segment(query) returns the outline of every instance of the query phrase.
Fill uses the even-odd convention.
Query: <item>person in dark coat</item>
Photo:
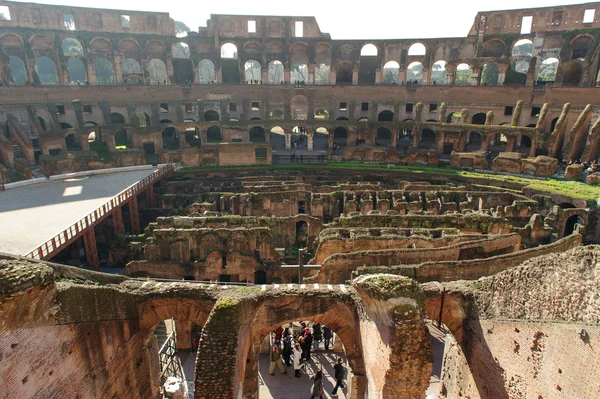
[[[291,355],[293,351],[292,344],[292,337],[290,333],[289,334],[289,329],[286,328],[286,332],[284,332],[282,340],[283,342],[282,357],[283,355],[284,362],[286,366],[291,366]]]
[[[345,368],[343,364],[343,360],[342,358],[338,358],[338,362],[337,363],[334,367],[334,375],[336,382],[336,384],[332,392],[332,396],[337,396],[338,387],[344,389],[345,387],[343,383],[344,378],[346,369]]]
[[[312,388],[312,394],[311,399],[313,399],[317,397],[321,399],[323,399],[324,391],[322,379],[322,371],[319,370],[311,379],[315,380],[314,381],[314,384]]]
[[[321,324],[317,323],[313,325],[313,351],[317,351],[319,348],[319,344],[320,342],[323,338]]]
[[[329,350],[329,347],[331,343],[332,333],[332,331],[326,326],[324,326],[323,329],[323,334],[324,340],[325,350]]]
[[[313,341],[313,337],[311,333],[309,328],[306,328],[305,331],[304,338],[303,355],[303,359],[305,359],[305,361],[310,361],[310,354]]]

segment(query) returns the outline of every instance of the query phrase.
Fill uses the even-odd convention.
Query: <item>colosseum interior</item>
[[[331,364],[339,355],[348,371],[339,397],[355,399],[596,399],[600,397],[600,209],[600,2],[543,8],[478,12],[466,37],[429,39],[334,40],[310,17],[211,15],[205,26],[182,37],[168,13],[114,10],[0,1],[0,398],[110,398],[281,399],[307,397],[317,368],[323,367],[327,399],[335,383]],[[324,324],[333,331],[332,349],[318,347],[297,380],[292,374],[267,376],[275,328],[301,325]]]

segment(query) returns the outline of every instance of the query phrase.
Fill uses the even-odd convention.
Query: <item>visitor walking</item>
[[[345,374],[345,368],[343,364],[343,360],[342,358],[338,358],[338,362],[337,363],[334,367],[334,375],[336,382],[336,384],[332,392],[332,396],[337,396],[338,387],[344,389],[345,387],[343,383],[344,378]]]
[[[300,362],[302,356],[302,352],[300,346],[300,344],[296,343],[293,352],[293,364],[295,372],[295,377],[299,378],[301,377],[300,370],[301,367]]]
[[[323,338],[321,324],[317,323],[313,325],[313,351],[315,351],[319,350],[319,346],[320,342]]]
[[[293,351],[292,346],[292,338],[290,333],[289,335],[289,329],[286,328],[286,331],[285,331],[282,339],[283,343],[282,355],[286,366],[291,366],[291,356]]]
[[[277,365],[279,369],[282,374],[286,374],[287,372],[284,367],[281,358],[281,354],[279,348],[279,347],[276,343],[272,348],[270,359],[270,364],[269,373],[272,377],[274,374],[275,366]]]
[[[276,344],[280,345],[281,343],[282,336],[284,331],[282,327],[280,326],[275,330],[274,331],[274,340]]]
[[[329,350],[329,347],[331,343],[332,333],[332,331],[326,326],[324,326],[323,329],[323,333],[325,350]]]
[[[305,328],[304,340],[303,353],[303,357],[307,362],[310,361],[310,354],[313,341],[313,337],[311,333],[309,328]]]
[[[322,378],[322,371],[320,370],[310,379],[314,379],[314,383],[312,389],[312,394],[311,399],[313,399],[316,397],[323,399],[324,392]]]

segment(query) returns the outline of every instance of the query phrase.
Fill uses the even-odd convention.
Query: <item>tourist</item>
[[[338,358],[338,362],[337,363],[334,367],[334,375],[336,382],[336,384],[332,392],[332,396],[337,396],[338,387],[344,389],[345,387],[343,383],[343,381],[345,373],[345,368],[343,364],[343,360],[342,358]]]
[[[312,389],[312,394],[311,399],[318,397],[321,399],[323,399],[324,392],[322,378],[322,371],[320,370],[310,379],[314,379],[314,383]]]
[[[331,341],[332,335],[332,331],[326,326],[324,326],[323,329],[323,333],[325,350],[329,350],[329,348]]]
[[[277,365],[279,369],[282,374],[286,374],[287,372],[284,367],[281,359],[281,355],[278,344],[274,344],[271,351],[269,373],[272,377],[274,374],[275,366]]]
[[[302,355],[302,353],[301,348],[299,343],[296,343],[293,352],[293,364],[295,372],[295,377],[299,378],[300,376],[301,378],[300,370],[301,366],[300,363]]]
[[[305,331],[304,336],[303,357],[307,362],[310,361],[310,357],[311,349],[313,341],[313,337],[311,333],[309,328],[306,328]]]
[[[313,325],[313,351],[317,351],[319,348],[319,344],[323,337],[322,333],[321,324],[317,323]]]
[[[280,325],[276,330],[272,331],[274,332],[274,342],[279,345],[281,341],[283,334],[284,331],[282,327]]]
[[[282,355],[286,366],[291,366],[291,356],[293,351],[292,344],[292,337],[290,333],[289,334],[289,329],[286,328],[286,329],[283,335],[283,340],[282,338],[283,344]]]

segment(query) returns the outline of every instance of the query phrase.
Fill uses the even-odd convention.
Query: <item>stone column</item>
[[[398,84],[401,85],[406,84],[406,69],[399,68],[398,80]]]
[[[115,137],[114,133],[110,134],[106,134],[104,135],[105,139],[105,141],[108,151],[111,152],[116,151]]]
[[[192,334],[192,321],[186,320],[175,320],[176,338],[176,346],[178,350],[188,350],[192,348],[192,342],[191,344]]]
[[[377,84],[381,84],[383,81],[383,73],[382,68],[378,68],[376,69],[375,82]]]
[[[284,81],[290,83],[291,77],[291,70],[288,68],[284,68]]]
[[[263,84],[268,84],[268,68],[263,68],[261,71],[261,79]]]
[[[130,217],[132,232],[132,234],[139,234],[140,232],[139,207],[138,209],[138,206],[137,195],[134,195],[130,201],[129,203]]]
[[[313,151],[314,149],[314,136],[315,132],[313,131],[307,131],[307,147],[308,151]]]
[[[99,259],[97,250],[95,234],[93,226],[86,228],[83,234],[83,239],[86,256],[88,265],[92,266],[96,270],[100,271],[99,264]]]
[[[359,69],[357,65],[355,65],[354,69],[353,67],[352,78],[352,85],[358,85],[358,81]]]
[[[121,207],[119,206],[114,209],[112,214],[113,222],[113,227],[115,235],[125,234],[124,233],[124,226]]]
[[[154,188],[153,184],[151,184],[147,187],[146,191],[147,195],[147,207],[154,207],[155,203]]]
[[[447,69],[446,76],[446,84],[449,85],[454,85],[456,76],[455,74],[456,68],[455,66],[451,66],[447,64],[446,65],[446,71]]]
[[[122,64],[121,60],[121,56],[115,56],[114,59],[113,66],[114,64],[115,81],[118,85],[118,83],[122,83],[122,68],[121,64]]]
[[[291,133],[289,133],[285,132],[285,149],[286,151],[290,151],[291,149]]]
[[[336,83],[336,72],[335,68],[331,67],[330,72],[330,83],[331,85],[335,85]]]
[[[308,65],[308,80],[307,84],[314,85],[315,81],[315,71],[316,65],[314,62],[310,62]]]
[[[222,66],[220,65],[216,68],[215,75],[216,73],[215,79],[217,83],[223,83],[222,74]]]
[[[431,81],[430,77],[431,73],[429,68],[423,68],[422,73],[422,84],[425,85],[426,85],[432,82]]]
[[[472,69],[472,72],[471,85],[476,86],[480,85],[480,78],[481,74],[480,73],[481,69],[479,68],[474,68],[476,69]]]

